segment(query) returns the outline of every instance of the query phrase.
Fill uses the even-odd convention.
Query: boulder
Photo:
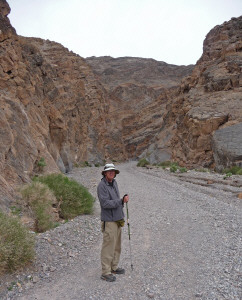
[[[236,165],[242,167],[242,122],[234,125],[220,129],[215,131],[212,138],[212,146],[214,159],[215,161],[216,168],[219,172],[226,167],[230,167]]]

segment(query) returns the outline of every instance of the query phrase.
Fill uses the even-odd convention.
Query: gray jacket
[[[120,220],[124,218],[123,207],[123,202],[120,196],[117,183],[115,179],[113,181],[113,185],[112,185],[107,181],[105,177],[103,177],[97,188],[97,192],[101,207],[101,220],[104,221],[116,221]]]

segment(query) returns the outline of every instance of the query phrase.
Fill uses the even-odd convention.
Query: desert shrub
[[[0,211],[0,272],[13,271],[25,265],[29,262],[34,258],[35,252],[34,248],[35,244],[34,235],[31,233],[22,225],[17,217],[9,216],[5,214]]]
[[[225,179],[226,179],[232,176],[233,174],[230,172],[226,173],[226,175],[222,178]]]
[[[48,187],[48,186],[39,182],[34,182],[30,184],[23,187],[21,191],[22,197],[24,201],[30,208],[35,221],[35,230],[38,232],[43,232],[54,227],[55,227],[55,223],[53,209],[52,205],[58,202],[57,201],[52,191]]]
[[[225,168],[222,172],[223,174],[232,173],[232,175],[242,175],[242,168],[238,166],[233,166],[229,168]]]
[[[170,172],[174,172],[173,173],[177,171],[178,170],[178,166],[174,164],[173,163],[170,167]]]
[[[182,174],[183,173],[187,172],[187,169],[184,167],[180,167],[179,170]]]
[[[242,175],[242,168],[239,168],[241,169],[237,171],[236,174],[237,175]]]
[[[65,219],[69,219],[77,216],[83,214],[87,214],[92,213],[93,209],[93,204],[95,200],[93,196],[89,192],[86,188],[74,180],[67,177],[61,174],[53,174],[34,178],[34,180],[47,185],[53,192],[55,196],[60,203],[60,216]]]
[[[241,168],[238,166],[234,166],[230,168],[229,171],[234,175],[239,175],[239,174],[242,170],[242,168]]]
[[[144,158],[142,158],[142,160],[141,158],[137,164],[138,167],[144,167],[150,163]]]
[[[37,165],[39,169],[39,171],[43,171],[43,170],[46,165],[45,159],[42,157],[41,157],[37,164]]]

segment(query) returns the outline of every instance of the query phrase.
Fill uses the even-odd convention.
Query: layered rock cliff
[[[86,160],[94,164],[112,159],[123,160],[145,156],[152,162],[159,162],[164,160],[173,159],[186,166],[215,166],[227,166],[241,163],[241,143],[237,142],[236,138],[241,140],[242,105],[241,92],[241,52],[242,46],[241,29],[242,17],[234,19],[212,29],[205,39],[203,54],[195,66],[175,66],[149,59],[133,58],[128,57],[115,59],[107,57],[84,59],[57,43],[35,38],[26,38],[17,35],[8,18],[10,8],[5,0],[0,0],[0,182],[0,207],[9,206],[10,200],[15,198],[15,187],[28,181],[37,169],[39,160],[42,156],[46,162],[45,172],[68,172],[74,165]]]
[[[72,168],[72,164],[82,161],[101,162],[112,154],[114,158],[124,152],[119,136],[112,136],[109,129],[111,121],[109,111],[111,107],[107,92],[96,79],[90,67],[83,58],[69,51],[61,45],[56,43],[39,39],[27,38],[17,36],[8,19],[10,9],[6,1],[1,0],[0,39],[0,125],[0,192],[1,206],[7,204],[14,195],[14,189],[17,185],[28,181],[35,171],[41,156],[46,162],[45,172],[67,172]],[[115,123],[112,130],[115,131]]]
[[[107,57],[92,57],[85,59],[94,71],[98,79],[109,93],[111,102],[115,108],[112,112],[113,117],[120,131],[125,148],[127,158],[136,159],[142,155],[147,156],[148,152],[151,163],[171,158],[171,152],[164,149],[154,148],[154,144],[164,127],[164,121],[163,117],[167,114],[166,106],[171,100],[176,89],[180,84],[182,78],[191,74],[194,67],[193,65],[185,66],[180,66],[172,65],[150,59],[137,58],[133,57],[114,58],[105,56]]]
[[[171,143],[173,158],[182,164],[190,166],[201,165],[208,167],[214,166],[219,167],[214,165],[214,154],[216,150],[212,145],[213,137],[216,141],[216,130],[242,122],[242,78],[241,74],[242,56],[242,17],[238,18],[233,18],[229,21],[217,26],[210,31],[206,37],[203,47],[203,54],[197,63],[191,75],[183,80],[180,88],[179,95],[170,108],[173,115],[179,115],[176,119],[176,125],[177,129]],[[223,167],[230,166],[235,163],[239,164],[242,160],[242,151],[239,156],[235,159],[224,161]],[[240,133],[237,137],[237,145],[242,137]]]

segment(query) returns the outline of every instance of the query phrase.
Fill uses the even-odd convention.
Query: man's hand
[[[129,201],[129,197],[126,193],[123,197],[123,203],[125,203]]]

